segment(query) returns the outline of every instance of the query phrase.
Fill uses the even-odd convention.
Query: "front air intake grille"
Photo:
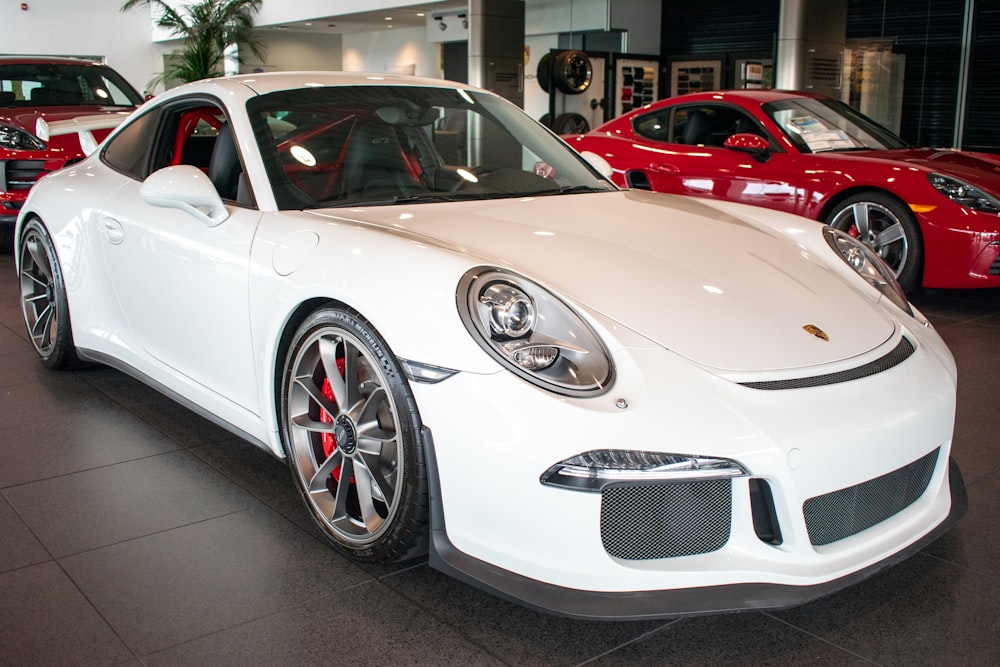
[[[1000,275],[1000,256],[998,256],[991,265],[989,270],[989,274],[995,276]]]
[[[601,536],[604,547],[609,554],[619,559],[636,560],[667,558],[707,553],[720,549],[730,537],[732,505],[732,484],[729,479],[712,480],[641,485],[619,485],[606,487],[602,492],[601,515]]]
[[[936,449],[923,457],[899,469],[857,485],[808,499],[803,505],[803,513],[811,543],[817,546],[826,545],[858,533],[887,519],[901,511],[917,500],[925,491],[935,468],[939,453]]]
[[[814,376],[771,381],[751,382],[744,382],[739,384],[749,388],[767,390],[776,390],[795,389],[820,386],[846,382],[874,375],[890,369],[906,360],[913,353],[915,349],[910,341],[904,337],[894,349],[882,357],[876,360],[849,370]]]
[[[44,172],[45,161],[41,160],[11,160],[6,162],[6,183],[3,184],[6,191],[27,190],[31,188]]]

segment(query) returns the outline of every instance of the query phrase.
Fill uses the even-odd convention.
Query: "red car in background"
[[[584,134],[564,137],[577,151],[590,151],[605,159],[613,169],[612,178],[618,186],[737,201],[795,213],[827,223],[861,239],[889,263],[906,292],[918,287],[961,288],[1000,286],[1000,155],[911,147],[890,131],[841,102],[816,94],[767,90],[709,91],[676,97],[642,107]]]
[[[111,68],[94,62],[65,58],[37,57],[0,57],[0,251],[11,250],[14,223],[31,187],[42,176],[79,160],[85,156],[84,140],[76,130],[69,132],[65,127],[71,125],[90,133],[88,138],[97,143],[109,133],[109,119],[95,119],[94,116],[119,115],[123,118],[143,102],[143,98],[127,81]],[[93,129],[88,131],[88,119]]]

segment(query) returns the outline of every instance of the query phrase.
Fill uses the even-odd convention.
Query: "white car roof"
[[[183,85],[162,94],[170,96],[200,92],[210,92],[221,96],[250,97],[256,94],[265,94],[278,91],[320,86],[395,85],[421,86],[443,88],[461,88],[471,90],[479,90],[474,87],[459,83],[440,79],[393,74],[325,71],[298,71],[292,72],[258,73],[208,79]]]

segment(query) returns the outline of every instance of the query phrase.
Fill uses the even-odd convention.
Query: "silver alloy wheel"
[[[385,376],[366,345],[351,333],[339,327],[327,326],[317,329],[300,345],[292,363],[286,398],[286,425],[293,466],[314,515],[335,539],[349,547],[360,548],[377,541],[392,525],[402,494],[405,448],[401,443],[399,414]]]
[[[35,228],[29,228],[24,235],[19,259],[21,300],[23,314],[30,338],[38,353],[44,358],[51,355],[56,346],[60,323],[60,315],[57,300],[57,284],[53,266],[53,260],[41,231]]]
[[[897,279],[906,268],[909,252],[909,246],[905,228],[901,219],[889,208],[877,202],[863,200],[854,202],[840,210],[828,223],[833,227],[851,234],[878,254],[893,271]]]

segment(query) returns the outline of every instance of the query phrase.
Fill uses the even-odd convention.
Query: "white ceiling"
[[[335,34],[352,34],[394,29],[424,27],[427,22],[427,15],[438,15],[443,13],[451,13],[467,9],[467,4],[451,4],[444,6],[439,2],[422,5],[411,5],[404,8],[362,12],[273,25],[257,25],[260,30],[283,30],[303,32],[313,32]]]

